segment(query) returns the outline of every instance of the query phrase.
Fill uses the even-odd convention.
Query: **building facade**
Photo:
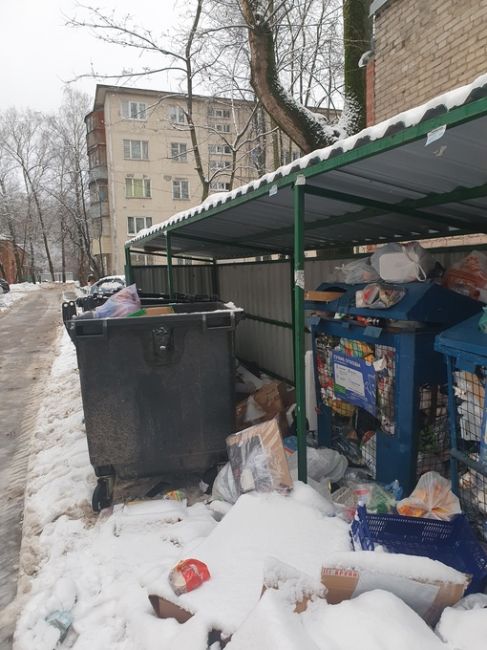
[[[374,24],[374,58],[369,62],[367,72],[367,124],[374,124],[422,103],[443,92],[470,82],[487,71],[487,0],[372,0],[370,9]]]
[[[93,227],[93,251],[103,262],[104,273],[122,273],[124,268],[124,242],[143,229],[164,221],[174,214],[202,202],[203,185],[197,170],[195,149],[187,119],[187,106],[185,96],[171,93],[112,86],[97,85],[93,111],[86,117],[89,164],[90,211]],[[225,191],[251,181],[279,164],[288,162],[301,156],[299,150],[267,123],[268,119],[250,103],[198,96],[193,99],[192,116],[204,177],[209,181],[209,193]],[[154,262],[148,255],[141,255],[133,261],[139,264]],[[273,155],[278,148],[279,160]]]

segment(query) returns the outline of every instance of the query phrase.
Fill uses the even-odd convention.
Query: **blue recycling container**
[[[442,330],[480,311],[481,304],[465,296],[455,293],[432,282],[389,285],[404,290],[405,294],[397,304],[386,309],[360,308],[356,306],[356,291],[367,286],[323,283],[317,291],[344,291],[340,298],[326,303],[306,300],[304,308],[315,313],[310,317],[318,409],[318,444],[337,448],[346,453],[354,446],[373,470],[376,480],[386,483],[398,479],[406,494],[414,488],[419,473],[441,467],[428,464],[430,460],[443,460],[447,434],[446,371],[441,354],[434,350],[434,338]],[[418,453],[422,466],[418,469]]]
[[[485,392],[487,373],[487,335],[479,329],[479,316],[478,314],[438,335],[435,344],[436,349],[445,355],[448,380],[448,392],[451,453],[451,477],[453,490],[459,496],[462,508],[483,538],[487,540],[487,426]]]

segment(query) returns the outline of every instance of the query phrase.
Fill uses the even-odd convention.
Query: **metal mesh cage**
[[[456,370],[453,374],[454,389],[456,412],[456,442],[457,448],[465,457],[465,462],[458,460],[458,495],[463,509],[467,516],[485,539],[487,539],[487,466],[478,467],[478,471],[467,464],[468,459],[479,465],[480,459],[480,443],[484,419],[485,389],[487,373],[486,367],[478,365],[473,373],[462,370]]]
[[[345,454],[353,464],[366,466],[374,478],[376,471],[376,432],[394,436],[396,427],[395,414],[396,353],[395,347],[378,344],[374,345],[357,340],[322,334],[316,337],[316,355],[317,371],[322,401],[330,409],[332,437],[332,447]],[[447,392],[445,387],[425,385],[420,388],[418,399],[418,453],[417,476],[433,469],[446,474],[449,457],[447,406]],[[374,365],[376,376],[376,410],[374,415],[359,407],[337,398],[335,393],[332,354],[335,350],[350,356],[366,360]]]

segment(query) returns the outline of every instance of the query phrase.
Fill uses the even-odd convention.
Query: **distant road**
[[[13,612],[6,617],[8,610],[4,610],[16,597],[26,473],[30,438],[45,384],[53,359],[53,346],[59,331],[63,285],[47,285],[36,291],[28,292],[25,297],[13,304],[9,310],[0,313],[0,612],[4,609],[0,629],[0,650],[11,650],[14,624]]]

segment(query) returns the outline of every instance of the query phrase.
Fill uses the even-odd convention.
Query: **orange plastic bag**
[[[444,286],[458,293],[463,294],[478,300],[485,301],[487,297],[487,255],[480,251],[474,251],[448,269],[443,279]]]
[[[169,575],[169,581],[173,590],[176,595],[180,595],[196,589],[204,582],[210,579],[210,574],[207,565],[196,559],[186,559],[178,563],[171,571]]]
[[[451,519],[454,515],[461,514],[462,510],[458,499],[451,490],[450,482],[446,479],[436,472],[430,471],[421,476],[413,492],[409,497],[398,502],[396,507],[399,514],[406,516],[431,518],[434,519],[447,520]]]

